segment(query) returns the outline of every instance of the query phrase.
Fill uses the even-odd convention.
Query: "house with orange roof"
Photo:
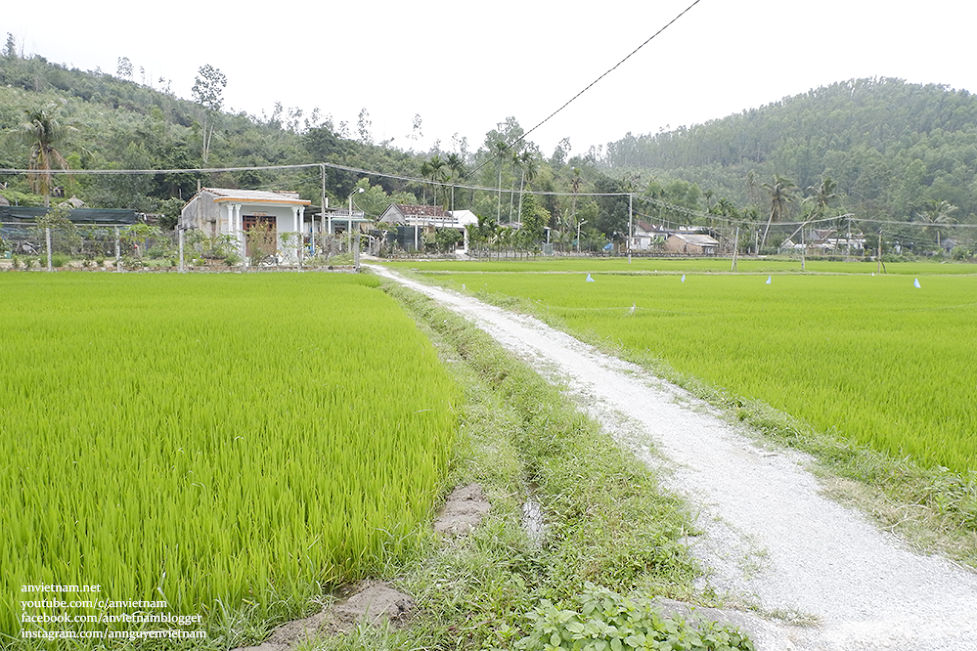
[[[230,236],[237,244],[241,257],[246,259],[247,233],[260,223],[271,235],[272,241],[280,242],[282,235],[291,233],[300,234],[303,240],[314,235],[315,220],[305,221],[305,210],[312,202],[300,198],[298,193],[216,188],[202,188],[183,208],[179,221],[179,227],[185,230],[197,229],[209,237],[220,235]],[[281,252],[289,257],[298,258],[301,250],[297,237],[295,243]]]

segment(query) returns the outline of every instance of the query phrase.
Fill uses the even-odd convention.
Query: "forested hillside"
[[[867,217],[910,221],[927,208],[944,201],[957,208],[952,214],[957,221],[974,220],[977,200],[977,96],[943,86],[910,84],[896,78],[848,80],[704,124],[662,133],[628,137],[609,144],[602,162],[620,176],[624,170],[641,170],[644,176],[657,178],[663,186],[675,178],[693,183],[716,198],[724,197],[741,208],[753,204],[763,212],[769,209],[769,199],[761,184],[772,184],[775,175],[792,182],[798,189],[817,188],[825,177],[832,181],[837,207]]]
[[[600,172],[590,157],[572,157],[565,142],[547,160],[532,142],[520,139],[525,130],[510,116],[488,129],[483,142],[471,148],[466,138],[455,136],[450,152],[437,144],[427,152],[404,151],[372,140],[368,118],[352,128],[317,110],[309,112],[277,105],[269,117],[230,113],[219,104],[219,72],[202,65],[198,82],[205,87],[210,74],[211,90],[192,101],[175,97],[161,79],[160,89],[132,80],[131,75],[79,70],[48,62],[41,57],[21,58],[10,50],[0,58],[0,169],[24,169],[38,166],[31,153],[36,123],[47,124],[73,176],[54,176],[48,189],[53,196],[77,196],[93,208],[130,208],[175,216],[200,182],[205,186],[297,191],[317,205],[323,188],[320,168],[177,173],[93,175],[84,170],[167,170],[282,166],[326,163],[325,192],[331,205],[345,206],[348,195],[360,186],[365,192],[355,195],[356,206],[375,218],[393,201],[474,210],[485,222],[474,238],[482,244],[529,249],[544,238],[546,228],[551,228],[550,241],[566,249],[579,226],[587,245],[602,247],[607,239],[622,239],[628,218],[626,197],[593,197],[586,193],[623,193],[625,185]],[[1,194],[20,205],[42,205],[44,193],[23,174],[0,174]],[[533,191],[564,192],[571,196],[532,195]],[[517,222],[524,226],[519,236],[505,226]],[[338,165],[370,173],[340,169]]]
[[[22,58],[7,55],[0,58],[0,129],[4,131],[0,159],[1,168],[24,169],[31,163],[30,136],[22,137],[39,110],[57,128],[57,148],[76,175],[54,178],[55,194],[76,195],[93,207],[131,208],[148,212],[173,210],[196,192],[197,182],[216,186],[298,190],[317,200],[321,191],[320,171],[248,171],[208,174],[111,175],[101,176],[84,174],[83,170],[110,169],[174,169],[285,166],[321,160],[416,176],[419,156],[338,136],[330,120],[298,109],[276,106],[271,115],[251,116],[218,110],[210,111],[200,104],[179,98],[169,92],[105,73],[80,71],[45,61],[42,57]],[[4,194],[18,203],[37,204],[41,200],[38,192],[32,192],[25,176],[7,175],[0,180],[8,184]],[[335,200],[346,196],[358,179],[352,174],[332,173],[326,192]],[[214,126],[209,151],[204,151],[204,132]]]
[[[366,106],[357,125],[334,124],[328,112],[275,105],[270,115],[231,113],[219,100],[225,81],[219,71],[202,65],[192,101],[174,96],[165,80],[136,82],[122,67],[114,74],[72,69],[37,57],[21,58],[9,47],[0,61],[0,169],[70,166],[74,175],[53,177],[48,188],[19,173],[0,174],[0,191],[12,204],[43,205],[46,195],[79,198],[94,208],[129,208],[168,216],[161,223],[170,224],[198,185],[296,191],[317,205],[324,185],[320,167],[294,169],[287,166],[325,163],[325,192],[331,205],[343,206],[354,189],[356,206],[375,218],[393,201],[473,210],[483,221],[472,240],[475,246],[529,250],[547,240],[559,250],[575,249],[578,231],[585,248],[601,249],[609,242],[626,247],[630,192],[636,218],[675,224],[691,223],[712,229],[746,223],[755,247],[764,223],[850,214],[857,230],[878,230],[857,225],[857,220],[877,219],[914,224],[889,228],[893,240],[916,250],[938,252],[943,238],[971,247],[973,230],[959,227],[977,220],[977,97],[938,86],[919,86],[892,79],[847,81],[705,124],[652,135],[632,136],[580,155],[565,140],[547,157],[529,140],[514,117],[502,119],[474,145],[456,134],[449,150],[438,143],[429,152],[406,151],[373,141]],[[40,162],[33,153],[36,124],[46,124],[55,140],[51,156]],[[85,170],[193,170],[202,168],[229,171],[144,174],[86,174]],[[769,237],[772,250],[794,229],[785,225],[781,238]]]

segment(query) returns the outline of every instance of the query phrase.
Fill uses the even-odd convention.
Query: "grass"
[[[0,630],[4,642],[35,649],[34,641],[19,640],[21,585],[99,585],[98,600],[166,601],[164,612],[202,616],[210,645],[224,648],[262,637],[268,625],[298,615],[324,590],[374,572],[394,558],[410,556],[418,546],[417,527],[428,520],[444,476],[456,428],[456,388],[427,341],[372,277],[311,274],[264,275],[6,274],[2,276],[4,337],[0,360],[0,489],[6,497],[0,506]],[[85,599],[73,592],[49,590],[44,599]],[[31,613],[57,616],[67,609],[42,606]],[[139,629],[126,623],[88,628]],[[89,614],[90,608],[68,608],[70,616]]]

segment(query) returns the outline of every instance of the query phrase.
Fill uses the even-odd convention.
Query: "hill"
[[[632,136],[609,144],[601,162],[617,175],[637,169],[655,178],[685,180],[741,206],[752,204],[766,208],[765,199],[758,186],[778,175],[791,180],[799,188],[817,187],[825,176],[835,181],[840,205],[863,216],[902,220],[911,217],[935,201],[946,201],[957,207],[957,220],[970,219],[977,210],[977,96],[938,85],[918,85],[891,78],[847,80],[707,123],[656,134]]]
[[[218,112],[218,125],[205,162],[202,142],[205,117],[203,106],[175,96],[165,87],[159,89],[98,71],[82,71],[46,61],[43,57],[0,56],[0,131],[5,131],[0,156],[0,168],[25,169],[30,158],[29,147],[14,133],[26,123],[25,110],[48,109],[66,131],[62,152],[73,170],[132,169],[175,169],[285,166],[324,160],[348,166],[416,174],[420,156],[343,137],[328,117],[278,105],[270,117]],[[213,174],[101,175],[76,174],[68,178],[58,177],[56,191],[68,196],[76,195],[93,207],[130,208],[146,212],[169,212],[195,193],[198,181],[215,186],[297,190],[318,201],[322,186],[319,171],[287,170],[277,171],[254,170]],[[32,193],[23,175],[4,175],[0,179],[7,184],[4,194],[23,205],[38,204],[40,197]],[[325,192],[340,204],[355,186],[358,177],[351,173],[331,172]],[[389,191],[404,190],[405,184],[391,184]]]
[[[977,223],[977,96],[935,85],[912,85],[896,79],[867,79],[842,82],[708,123],[652,135],[632,136],[609,144],[606,151],[571,157],[561,146],[547,160],[532,142],[516,139],[525,132],[513,117],[497,124],[475,148],[460,138],[451,154],[438,148],[416,153],[373,142],[368,131],[333,124],[331,117],[276,105],[271,116],[205,110],[201,104],[174,96],[163,79],[158,87],[98,71],[83,71],[52,63],[39,56],[0,56],[0,168],[27,168],[31,149],[17,134],[30,110],[49,109],[67,130],[61,149],[76,174],[56,179],[55,195],[78,196],[93,208],[126,208],[174,216],[199,185],[297,191],[317,205],[323,188],[331,205],[341,205],[358,185],[357,206],[375,217],[391,202],[453,205],[487,218],[485,235],[497,246],[533,249],[546,230],[559,251],[574,249],[578,227],[585,246],[601,249],[610,241],[626,247],[630,208],[624,193],[681,206],[679,211],[641,201],[634,202],[639,218],[714,226],[738,214],[760,223],[770,215],[770,198],[764,187],[778,175],[797,187],[778,219],[810,215],[815,207],[800,198],[820,194],[827,203],[817,209],[828,215],[852,213],[860,220],[923,221],[936,218],[938,205],[949,209],[941,221]],[[892,241],[913,248],[920,235],[926,242],[922,250],[938,251],[940,238],[952,234],[955,243],[970,244],[970,229],[912,225]],[[0,190],[13,204],[40,205],[44,200],[23,174],[0,175]],[[257,168],[232,171],[148,174],[83,174],[84,170]],[[502,225],[526,221],[537,225],[531,238],[505,238]],[[290,166],[322,163],[336,165],[326,169],[325,188],[319,167],[298,169]],[[217,124],[210,147],[203,147],[207,126]],[[522,196],[534,191],[548,193],[526,202]],[[465,185],[449,192],[444,183]]]

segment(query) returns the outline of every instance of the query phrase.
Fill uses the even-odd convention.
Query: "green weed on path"
[[[415,598],[421,609],[408,629],[324,639],[308,648],[338,650],[385,648],[512,649],[533,630],[532,613],[546,603],[572,605],[590,582],[625,594],[666,595],[699,601],[690,584],[698,572],[681,541],[688,532],[688,518],[681,503],[661,492],[654,474],[580,413],[557,390],[499,347],[491,338],[461,318],[410,291],[392,285],[387,289],[402,302],[436,343],[443,359],[466,393],[461,409],[461,429],[450,476],[452,485],[481,484],[493,508],[473,534],[457,539],[432,540],[430,550],[397,572],[397,583]],[[542,541],[536,543],[521,526],[522,504],[531,497],[542,505],[546,529]],[[682,621],[662,618],[685,637],[690,632]],[[714,648],[694,645],[688,649]]]

